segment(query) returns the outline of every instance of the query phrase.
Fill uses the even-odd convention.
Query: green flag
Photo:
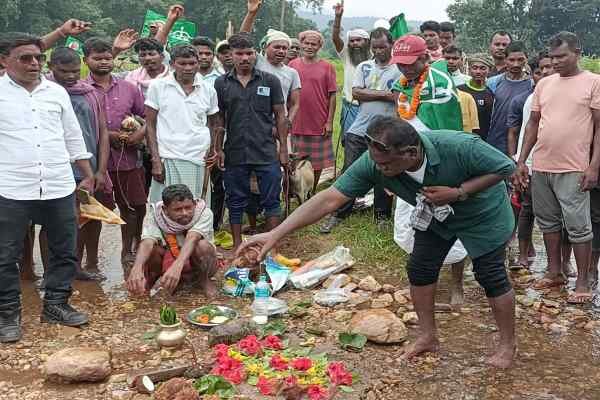
[[[196,35],[196,24],[190,21],[178,20],[174,25],[168,37],[168,46],[172,47],[179,44],[189,44]],[[146,14],[140,36],[143,37],[147,37],[150,31],[149,26],[152,23],[158,21],[165,23],[167,19],[166,17],[149,9]]]
[[[433,130],[451,130],[462,131],[463,127],[462,120],[462,115],[457,91],[452,78],[449,73],[447,67],[447,62],[443,59],[430,65],[428,76],[421,89],[420,98],[420,102],[415,119],[408,121],[418,130],[423,129],[423,125],[427,128]],[[400,80],[397,80],[392,90],[406,95],[406,104],[410,105],[413,95],[414,87],[403,87]]]
[[[83,56],[83,43],[79,40],[71,36],[66,37],[65,46],[66,47],[70,48],[75,51],[81,56]]]
[[[390,32],[394,40],[395,40],[404,35],[408,33],[408,26],[406,22],[404,13],[402,13],[394,17],[390,21],[391,26],[390,27]]]

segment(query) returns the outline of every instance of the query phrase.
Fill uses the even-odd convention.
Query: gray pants
[[[560,232],[563,227],[567,230],[570,242],[575,243],[585,243],[593,239],[590,209],[590,194],[580,190],[579,184],[583,173],[578,172],[558,173],[539,172],[534,171],[532,176],[531,183],[534,213],[541,231],[545,233]]]

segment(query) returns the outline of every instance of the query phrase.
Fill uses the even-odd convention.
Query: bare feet
[[[491,356],[486,361],[490,366],[501,369],[506,369],[511,367],[517,354],[517,350],[516,345],[509,345],[507,346],[502,346]]]
[[[404,351],[404,352],[400,358],[403,360],[407,361],[415,357],[425,353],[430,352],[434,353],[439,351],[439,342],[436,336],[419,336],[413,344],[409,345]]]
[[[208,299],[212,299],[218,296],[219,291],[215,283],[210,278],[201,282],[200,283],[200,287],[203,292]]]

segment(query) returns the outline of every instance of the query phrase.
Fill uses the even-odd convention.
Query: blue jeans
[[[345,100],[343,100],[342,104],[342,108],[340,120],[340,123],[343,135],[344,137],[354,122],[358,114],[359,110],[359,105],[354,104],[350,103]]]
[[[77,234],[77,220],[75,208],[75,196],[72,194],[63,198],[48,200],[12,200],[0,196],[0,269],[0,305],[20,301],[20,278],[17,264],[20,260],[23,251],[24,237],[29,226],[29,222],[33,220],[45,227],[48,236],[49,256],[49,262],[48,269],[45,274],[45,300],[67,300],[72,290],[71,284],[74,277],[78,259],[76,254]]]
[[[230,224],[241,224],[243,215],[248,205],[251,194],[250,185],[250,175],[252,171],[256,174],[260,193],[260,205],[264,209],[265,217],[279,216],[281,213],[280,198],[281,186],[281,171],[279,161],[268,165],[245,165],[227,166],[224,172],[224,180],[229,214]]]

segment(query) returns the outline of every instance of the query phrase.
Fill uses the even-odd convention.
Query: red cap
[[[427,47],[424,39],[415,35],[405,35],[398,39],[394,44],[392,51],[392,56],[390,64],[404,64],[408,65],[412,64],[417,60],[419,56],[426,54]]]

